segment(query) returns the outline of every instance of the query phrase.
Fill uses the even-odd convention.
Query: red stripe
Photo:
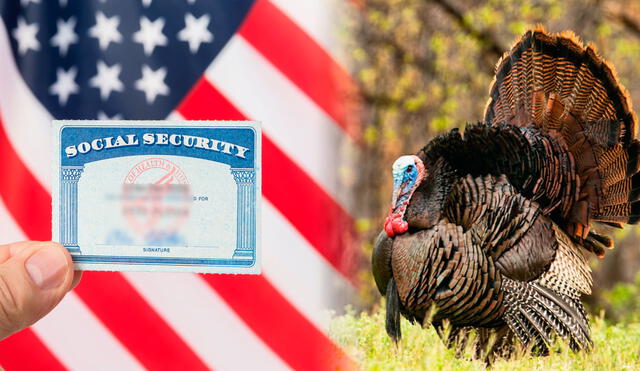
[[[7,135],[1,120],[0,121],[0,175],[0,195],[8,210],[27,236],[34,240],[49,240],[51,232],[51,200],[49,195],[46,191],[23,164],[14,149]]]
[[[1,341],[0,342],[0,364],[6,371],[19,370],[47,370],[51,371],[60,370],[66,370],[65,366],[61,364],[33,332],[31,329],[25,329]]]
[[[355,112],[358,106],[356,85],[346,71],[311,37],[279,9],[267,0],[257,0],[238,32],[268,60],[319,106],[341,127],[355,140],[359,139]]]
[[[129,350],[142,364],[151,369],[178,369],[186,365],[191,369],[208,369],[205,365],[187,345],[126,281],[120,273],[86,273],[81,284],[75,289],[79,296],[98,316],[104,324]],[[7,137],[4,127],[0,119],[0,169],[11,176],[0,177],[0,196],[15,220],[29,239],[47,240],[51,239],[51,198],[45,189],[39,185],[18,157]],[[28,349],[24,348],[22,356],[28,355]]]
[[[351,248],[355,234],[352,220],[340,205],[319,186],[312,179],[272,142],[268,135],[263,134],[263,182],[262,187],[264,195],[289,221],[330,264],[355,284],[356,249]],[[221,120],[244,120],[248,119],[205,79],[201,79],[177,110],[186,118],[196,120],[216,119]],[[305,207],[300,207],[303,201]]]
[[[254,332],[290,366],[297,370],[356,370],[356,365],[345,353],[312,324],[299,312],[262,276],[222,275],[202,275],[206,282],[217,292]]]
[[[147,368],[153,370],[204,370],[209,369],[179,336],[155,311],[145,300],[135,293],[135,288],[130,285],[121,274],[117,274],[110,272],[85,272],[80,284],[75,290],[88,306],[101,320],[127,349],[131,350],[139,361]]]
[[[208,82],[205,78],[201,78],[183,100],[179,107],[176,108],[176,111],[180,112],[185,118],[197,120],[209,120],[213,119],[226,120],[246,120],[243,114],[230,104],[226,98]]]

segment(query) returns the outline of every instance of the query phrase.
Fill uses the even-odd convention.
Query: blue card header
[[[172,155],[199,158],[227,164],[234,168],[253,168],[256,156],[256,133],[252,128],[244,127],[219,127],[211,128],[178,126],[174,127],[146,127],[136,126],[132,127],[120,126],[108,127],[84,126],[62,126],[60,134],[60,157],[62,166],[81,166],[87,163],[117,157],[140,155]]]

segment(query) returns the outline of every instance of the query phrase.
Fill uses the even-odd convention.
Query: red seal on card
[[[135,164],[124,178],[122,211],[133,231],[149,240],[166,240],[168,234],[173,234],[182,226],[188,217],[192,201],[188,180],[185,174],[179,166],[167,159],[154,157],[146,159]]]

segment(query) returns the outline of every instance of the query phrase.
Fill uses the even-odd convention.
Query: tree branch
[[[616,13],[618,14],[610,13],[610,17],[619,22],[628,30],[633,33],[640,38],[640,26],[637,21],[625,13]]]
[[[363,19],[363,27],[360,33],[360,36],[363,40],[363,44],[369,46],[377,44],[389,45],[393,51],[393,56],[398,66],[403,65],[410,65],[421,71],[426,75],[433,77],[438,73],[432,60],[409,50],[398,42],[394,37],[387,34],[382,31],[377,27],[369,22],[365,19]],[[405,59],[406,56],[410,56],[410,60]]]

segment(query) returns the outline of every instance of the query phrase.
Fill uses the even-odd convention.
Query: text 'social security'
[[[239,145],[219,140],[196,136],[180,134],[152,133],[145,133],[141,136],[143,145],[165,145],[182,146],[190,148],[199,148],[207,150],[215,151],[245,159],[245,154],[249,149]],[[133,134],[111,137],[97,138],[89,142],[82,142],[77,145],[66,146],[65,151],[67,158],[72,158],[79,154],[85,154],[93,150],[98,151],[121,147],[140,145],[140,140],[137,135]]]

